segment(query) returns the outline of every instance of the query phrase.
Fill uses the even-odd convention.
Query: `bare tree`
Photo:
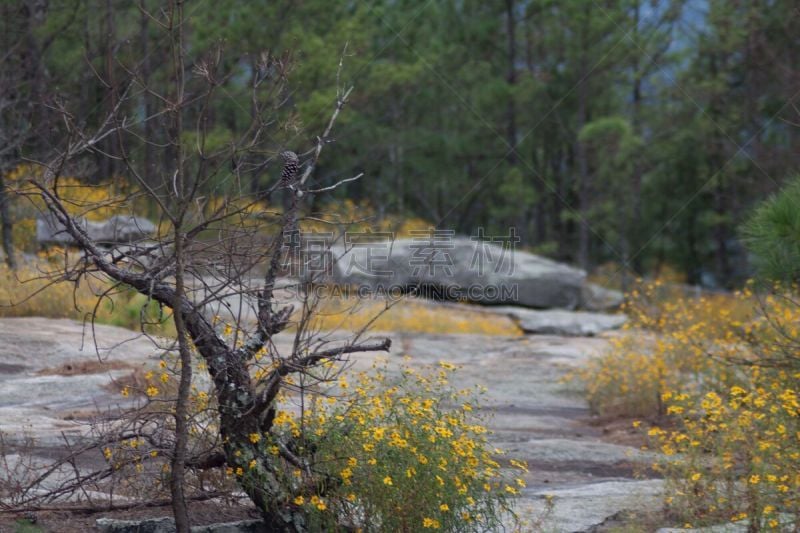
[[[303,456],[301,443],[282,441],[272,434],[278,394],[294,381],[286,378],[300,373],[305,388],[336,377],[327,372],[312,373],[323,361],[345,360],[350,353],[390,350],[390,339],[364,339],[364,330],[339,341],[322,335],[313,329],[311,319],[316,308],[315,296],[298,291],[304,284],[291,282],[302,304],[300,310],[281,298],[278,283],[290,263],[305,199],[337,188],[361,176],[342,179],[329,186],[312,189],[307,185],[351,90],[338,87],[332,115],[325,131],[305,155],[288,151],[270,134],[287,99],[286,78],[291,65],[286,57],[261,56],[252,88],[252,123],[246,131],[223,148],[212,149],[207,144],[209,102],[218,97],[229,77],[220,68],[221,52],[188,66],[184,44],[183,2],[173,1],[161,13],[141,12],[169,37],[171,87],[166,95],[155,92],[137,65],[119,65],[131,76],[128,85],[109,84],[115,106],[96,131],[83,131],[73,115],[57,101],[51,104],[62,115],[64,143],[57,156],[41,164],[42,172],[31,178],[28,193],[40,196],[49,212],[82,252],[81,260],[58,274],[58,278],[77,282],[93,275],[108,278],[115,289],[128,286],[171,312],[177,336],[169,348],[179,354],[180,382],[171,424],[132,424],[113,438],[132,434],[151,440],[158,450],[170,446],[172,504],[178,531],[188,531],[184,472],[186,467],[221,466],[248,468],[252,475],[240,478],[241,488],[263,514],[270,530],[303,530],[300,510],[278,474],[286,463],[302,469],[311,485],[318,485],[317,474]],[[143,196],[158,207],[161,231],[154,240],[133,242],[109,249],[93,238],[62,196],[59,180],[82,157],[112,157],[138,186],[134,195],[121,204]],[[202,456],[188,453],[189,397],[192,381],[192,360],[195,353],[201,357],[213,383],[219,423],[218,447],[206,450]],[[135,145],[168,152],[171,162],[161,175],[143,174],[135,159]],[[268,168],[279,152],[285,161],[280,177],[265,191],[251,191],[246,177]],[[123,103],[144,93],[159,104],[153,115],[138,119],[125,115]],[[276,191],[287,191],[291,199],[283,213],[266,210],[255,200]],[[168,117],[167,145],[147,137],[146,121]],[[214,323],[213,315],[225,312],[237,326],[233,340],[226,338]],[[280,353],[273,337],[291,325],[295,332],[290,353]],[[254,378],[249,370],[260,353],[268,356],[270,370]],[[266,455],[257,443],[267,438],[277,441],[279,456]],[[219,193],[222,201],[209,206],[209,195]],[[102,150],[114,138],[115,154]],[[172,437],[160,437],[166,427]]]

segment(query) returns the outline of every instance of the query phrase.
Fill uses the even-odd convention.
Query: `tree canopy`
[[[736,228],[757,202],[777,190],[798,164],[797,90],[800,44],[795,35],[799,15],[794,2],[655,0],[621,0],[616,2],[533,0],[434,2],[382,1],[359,2],[194,0],[186,3],[185,40],[191,58],[221,57],[215,77],[225,98],[215,100],[206,125],[208,149],[225,146],[247,125],[254,83],[285,65],[292,89],[280,97],[283,128],[270,139],[277,152],[306,144],[323,128],[338,75],[355,86],[348,112],[341,117],[335,150],[329,150],[312,179],[322,184],[362,172],[371,177],[350,187],[347,194],[382,216],[419,217],[438,227],[473,235],[479,226],[497,234],[517,226],[525,246],[589,268],[609,262],[643,273],[667,264],[679,270],[691,281],[728,285],[743,276]],[[19,1],[3,2],[3,45],[0,165],[3,172],[47,152],[61,133],[52,109],[55,101],[77,111],[74,120],[89,126],[104,119],[123,91],[126,116],[141,120],[149,138],[170,124],[141,119],[162,113],[165,103],[141,87],[168,85],[175,75],[166,68],[169,49],[158,37],[157,23],[134,2],[81,0]],[[100,155],[84,169],[87,181],[126,177],[123,165]],[[161,152],[144,148],[129,155],[146,176],[169,172]],[[121,149],[112,138],[104,140],[103,154],[118,155]],[[205,183],[210,190],[227,179],[222,170]],[[254,172],[250,189],[255,193],[265,186]],[[155,0],[142,0],[148,11],[158,8]]]

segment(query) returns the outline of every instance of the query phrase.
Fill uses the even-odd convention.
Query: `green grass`
[[[14,533],[43,533],[44,531],[42,528],[34,524],[26,519],[21,519],[16,522],[14,528]]]

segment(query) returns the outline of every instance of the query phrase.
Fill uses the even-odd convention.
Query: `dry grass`
[[[48,254],[40,256],[38,261],[25,263],[15,271],[11,271],[4,265],[0,265],[0,317],[24,317],[33,316],[49,318],[68,318],[82,320],[94,313],[96,322],[137,330],[141,328],[142,308],[149,323],[145,329],[150,333],[167,336],[175,332],[168,320],[164,320],[154,302],[148,302],[146,297],[131,290],[116,291],[112,298],[104,297],[98,306],[99,297],[112,286],[106,279],[98,277],[82,278],[78,284],[66,281],[56,282],[51,281],[63,267],[64,250],[54,249]]]
[[[521,335],[521,330],[508,316],[460,305],[444,305],[413,299],[408,299],[397,302],[387,309],[385,302],[378,300],[358,301],[331,298],[323,302],[313,324],[321,330],[332,330],[341,329],[357,331],[365,327],[374,319],[371,325],[373,330],[392,332],[439,334],[475,334],[509,336]]]
[[[0,317],[14,317],[39,316],[51,318],[82,318],[82,313],[93,309],[97,298],[87,282],[76,288],[73,283],[53,283],[45,277],[56,268],[45,260],[40,262],[24,264],[16,272],[9,270],[4,264],[0,269]]]

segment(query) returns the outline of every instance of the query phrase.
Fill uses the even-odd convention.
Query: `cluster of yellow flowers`
[[[513,519],[512,500],[525,486],[526,463],[511,459],[501,465],[502,451],[488,445],[489,432],[480,420],[482,388],[454,389],[449,382],[458,366],[443,360],[432,368],[416,369],[406,365],[390,373],[386,359],[366,371],[356,373],[342,368],[342,362],[326,361],[307,375],[303,386],[298,378],[285,377],[286,390],[278,395],[271,431],[248,434],[248,441],[258,452],[238,451],[237,462],[220,472],[222,485],[234,483],[256,484],[271,481],[260,477],[274,474],[290,496],[286,503],[304,511],[312,528],[323,530],[348,522],[367,531],[436,529],[474,531],[492,530]],[[167,401],[174,396],[174,374],[179,368],[174,356],[167,356],[156,369],[144,373],[142,383],[122,390],[125,396],[133,390],[157,400]],[[212,441],[218,427],[210,393],[192,388],[192,438]],[[251,370],[257,377],[274,368],[275,363],[263,352]],[[303,469],[285,459],[284,446],[289,446],[308,467]]]
[[[56,273],[63,268],[64,256],[62,251],[60,258],[62,268],[54,267],[48,260],[52,254],[40,261],[20,265],[15,271],[8,268],[4,262],[0,264],[0,316],[40,316],[52,318],[83,318],[83,313],[94,308],[98,298],[94,292],[111,287],[94,278],[88,283],[83,283],[76,287],[73,283],[67,282],[53,283],[46,275],[52,272]]]
[[[717,364],[717,360],[737,358],[742,355],[739,337],[750,332],[753,325],[744,326],[753,314],[755,298],[749,289],[735,294],[704,294],[696,297],[684,295],[659,281],[640,283],[640,287],[632,291],[623,307],[629,319],[621,334],[610,338],[611,348],[603,357],[595,359],[571,377],[580,379],[585,386],[587,397],[594,411],[603,416],[655,416],[665,414],[666,409],[662,397],[665,392],[676,390],[698,390],[707,385],[709,380],[719,380],[730,370],[724,365]]]
[[[380,216],[375,208],[365,201],[357,203],[351,199],[329,201],[320,211],[325,219],[315,218],[308,218],[301,221],[302,230],[308,232],[330,232],[335,229],[359,232],[385,232],[392,233],[395,238],[404,238],[412,236],[419,231],[425,231],[434,225],[430,222],[419,218],[414,218],[391,216]]]
[[[474,389],[451,390],[448,377],[456,368],[451,363],[443,362],[436,368],[425,372],[404,366],[399,377],[390,377],[380,368],[351,376],[352,382],[342,376],[336,382],[336,389],[304,400],[304,409],[299,412],[286,408],[277,411],[274,421],[275,435],[285,434],[314,448],[312,469],[325,472],[327,477],[341,481],[326,488],[325,495],[299,493],[292,502],[311,513],[321,528],[343,519],[367,530],[408,530],[431,529],[484,530],[498,524],[502,514],[511,515],[511,497],[526,485],[522,478],[511,479],[494,457],[503,453],[488,446],[486,428],[474,417],[479,398]],[[304,473],[292,467],[287,470],[286,482],[299,492],[309,485]],[[526,470],[525,463],[514,461],[510,468],[519,472]],[[282,404],[291,403],[292,397],[281,396]]]
[[[141,199],[132,201],[132,189],[124,179],[110,179],[100,183],[92,184],[73,176],[61,176],[58,180],[58,193],[67,210],[73,215],[85,217],[90,220],[102,220],[116,214],[129,214],[134,211],[139,212],[145,207]],[[38,191],[30,185],[29,180],[39,178],[43,173],[42,167],[22,163],[4,175],[6,185],[16,193],[25,196],[28,201],[12,203],[12,208],[15,221],[13,235],[15,246],[29,252],[36,251],[37,244],[35,239],[36,225],[35,221],[39,213],[46,210]]]
[[[643,416],[658,424],[633,424],[646,429],[651,445],[662,456],[652,467],[664,475],[668,488],[667,504],[670,515],[679,523],[710,524],[747,520],[750,530],[792,530],[800,525],[800,321],[800,309],[794,288],[773,287],[769,294],[754,294],[750,287],[734,294],[657,299],[659,287],[655,282],[633,293],[627,308],[633,326],[614,343],[614,349],[583,375],[593,405],[602,413]]]
[[[651,427],[647,433],[666,459],[653,466],[665,474],[671,488],[668,503],[676,514],[709,523],[722,520],[749,520],[763,529],[778,530],[790,524],[800,525],[800,432],[800,403],[797,398],[800,387],[800,373],[753,366],[741,372],[735,384],[720,383],[714,390],[703,393],[664,393],[663,400],[676,423],[667,428]]]

